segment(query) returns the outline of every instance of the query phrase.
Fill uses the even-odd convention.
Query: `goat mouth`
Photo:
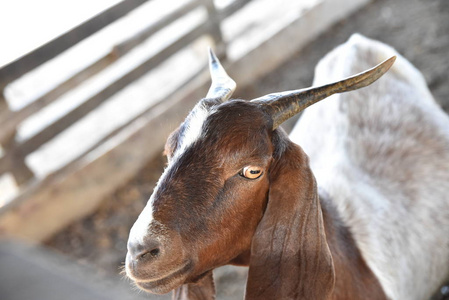
[[[182,267],[171,273],[163,277],[156,280],[135,280],[135,284],[141,289],[151,293],[158,294],[163,294],[167,293],[183,284],[187,278],[193,265],[191,261],[187,261]]]

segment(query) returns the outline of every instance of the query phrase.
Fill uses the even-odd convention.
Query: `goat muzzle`
[[[176,232],[168,231],[156,234],[152,233],[150,228],[148,236],[147,234],[144,239],[130,239],[128,243],[128,250],[125,268],[127,276],[140,288],[152,293],[161,294],[166,293],[175,288],[183,284],[189,276],[194,264],[192,259],[188,258],[185,251],[180,237]]]

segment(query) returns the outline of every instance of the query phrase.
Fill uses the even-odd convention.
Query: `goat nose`
[[[161,244],[157,240],[153,239],[147,239],[143,242],[131,241],[128,242],[128,251],[133,261],[147,261],[155,259],[161,255]]]

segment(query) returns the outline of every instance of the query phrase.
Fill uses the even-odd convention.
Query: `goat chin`
[[[449,118],[434,101],[420,72],[389,46],[355,34],[344,44],[338,47],[321,60],[315,71],[314,87],[266,95],[251,101],[229,99],[236,86],[234,81],[229,77],[212,51],[209,56],[212,85],[206,97],[196,105],[181,126],[170,135],[165,146],[168,164],[144,210],[130,231],[126,269],[127,274],[142,289],[157,293],[164,293],[175,288],[174,299],[213,299],[215,291],[211,270],[225,264],[249,265],[245,299],[321,299],[344,300],[366,299],[377,300],[428,299],[449,276]],[[289,137],[278,125],[308,106]],[[333,99],[317,103],[328,96]]]

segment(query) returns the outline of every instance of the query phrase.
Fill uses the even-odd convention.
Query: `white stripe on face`
[[[208,109],[200,104],[194,108],[186,121],[187,122],[185,131],[181,139],[181,144],[175,152],[171,161],[160,178],[158,183],[152,195],[148,201],[145,207],[134,224],[130,231],[129,240],[133,242],[143,243],[146,235],[150,234],[149,230],[152,224],[156,222],[153,215],[154,211],[154,198],[159,186],[164,180],[167,174],[180,158],[187,148],[200,138],[204,122],[209,115]]]
[[[200,103],[193,109],[188,118],[186,126],[181,142],[181,144],[176,152],[174,156],[179,156],[184,153],[186,149],[196,141],[198,140],[201,135],[203,125],[205,121],[210,114],[207,108]]]
[[[134,243],[143,244],[145,236],[147,236],[150,225],[153,221],[153,198],[154,192],[148,202],[132,227],[129,236],[129,240]]]

